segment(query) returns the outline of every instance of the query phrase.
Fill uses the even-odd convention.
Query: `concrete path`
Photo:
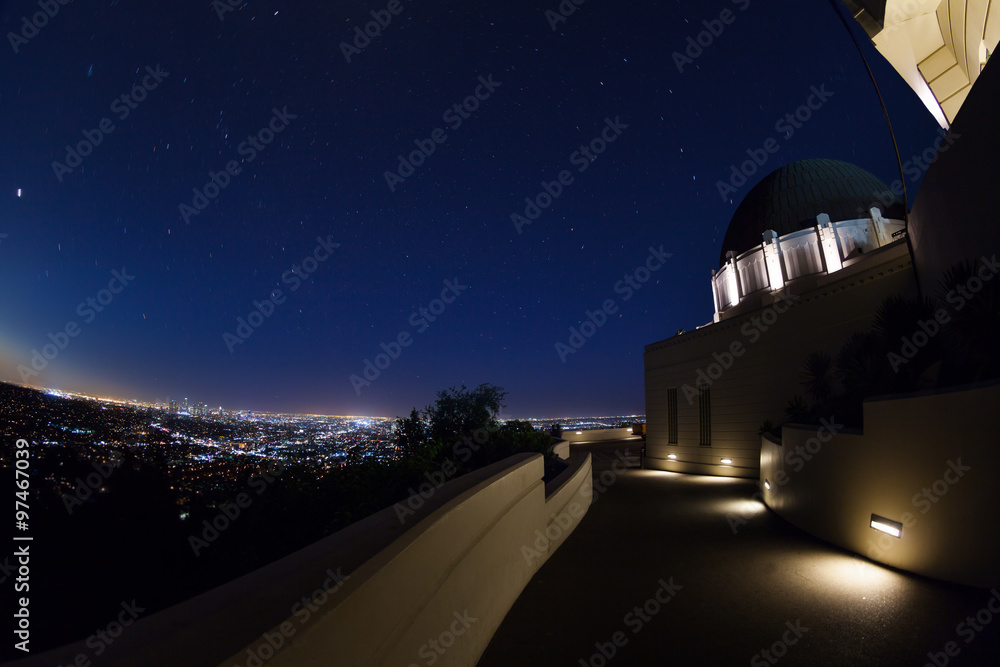
[[[525,588],[479,662],[480,667],[644,665],[915,665],[1000,665],[1000,615],[987,607],[1000,611],[1000,593],[948,584],[888,569],[824,543],[790,526],[751,497],[757,489],[757,482],[632,469],[617,474],[610,471],[617,450],[637,453],[639,444],[632,441],[572,447],[594,454],[595,502],[580,525]]]

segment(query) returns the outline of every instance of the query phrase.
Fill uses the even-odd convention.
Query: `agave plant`
[[[909,298],[894,294],[886,297],[877,309],[874,317],[872,329],[892,344],[897,343],[900,338],[912,336],[922,320],[933,319],[935,307],[930,301],[924,298],[919,299]]]
[[[887,377],[892,371],[886,359],[886,346],[881,336],[874,331],[854,333],[846,340],[837,353],[835,366],[845,388],[845,393],[858,401],[863,401],[866,397],[886,391],[889,384]]]
[[[942,362],[944,356],[941,336],[928,334],[926,327],[935,322],[935,305],[926,298],[916,299],[893,295],[886,298],[876,310],[872,330],[881,340],[883,361],[875,367],[875,388],[878,392],[915,390],[920,386],[922,377],[929,368]]]
[[[811,421],[813,417],[813,408],[805,398],[801,394],[796,394],[788,403],[785,410],[789,422],[796,423],[802,423]]]
[[[814,351],[807,356],[803,363],[801,375],[803,384],[807,392],[815,402],[822,404],[834,394],[837,380],[831,356],[827,351]]]

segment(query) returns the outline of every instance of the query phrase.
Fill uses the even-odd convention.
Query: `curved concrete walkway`
[[[633,441],[573,446],[573,450],[593,452],[596,500],[579,526],[529,583],[503,622],[479,663],[480,667],[614,665],[915,665],[984,665],[1000,663],[1000,614],[987,609],[989,601],[1000,612],[1000,593],[952,585],[888,569],[813,538],[788,524],[751,497],[758,488],[755,481],[631,469],[615,474],[611,469],[617,451],[637,454],[640,443]]]

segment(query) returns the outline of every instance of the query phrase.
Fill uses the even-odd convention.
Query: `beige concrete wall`
[[[560,458],[564,460],[568,459],[570,454],[569,442],[564,439],[556,441],[553,447],[553,453]]]
[[[759,426],[768,419],[777,424],[785,420],[785,407],[794,394],[801,393],[800,364],[811,351],[823,350],[834,352],[850,333],[868,328],[876,308],[888,294],[904,292],[912,286],[911,267],[905,245],[900,243],[872,252],[865,262],[852,265],[832,275],[806,278],[787,287],[788,299],[647,346],[644,354],[647,433],[646,467],[681,472],[757,478],[760,461]],[[711,382],[711,447],[699,446],[699,405],[695,390],[701,369]],[[668,442],[667,389],[678,388],[678,443]],[[721,368],[734,349],[743,353],[732,357],[728,370]],[[722,458],[731,458],[733,464],[721,464]],[[685,397],[685,385],[691,400]],[[666,458],[674,453],[676,460]]]
[[[826,431],[800,427],[784,427],[780,446],[766,439],[762,442],[760,479],[764,501],[780,516],[818,537],[882,563],[932,577],[974,586],[991,587],[1000,584],[1000,534],[995,529],[995,512],[1000,503],[1000,485],[995,484],[1000,452],[996,444],[1000,433],[1000,383],[982,387],[936,394],[869,400],[864,405],[864,433],[841,433],[830,437]],[[869,527],[872,513],[903,524],[900,538],[891,537]],[[770,483],[770,490],[763,488],[765,479]]]
[[[530,549],[539,552],[544,559],[541,563],[534,563],[536,569],[542,565],[572,532],[593,501],[592,467],[589,453],[574,454],[569,468],[546,486],[545,514],[547,521],[544,529],[539,531],[544,535],[545,540],[539,540],[536,534],[535,541],[530,545]],[[521,549],[526,559],[535,560],[533,551]],[[539,549],[534,542],[545,545],[545,549]]]

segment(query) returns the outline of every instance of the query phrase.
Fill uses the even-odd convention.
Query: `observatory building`
[[[647,425],[646,466],[653,469],[754,478],[759,474],[762,424],[783,422],[787,402],[801,390],[800,369],[809,352],[838,348],[850,334],[869,328],[877,306],[889,295],[905,293],[913,287],[912,265],[905,238],[902,204],[878,178],[857,166],[834,160],[818,159],[795,162],[769,174],[749,192],[732,217],[720,250],[719,265],[710,278],[715,314],[711,323],[646,346],[644,357]]]

